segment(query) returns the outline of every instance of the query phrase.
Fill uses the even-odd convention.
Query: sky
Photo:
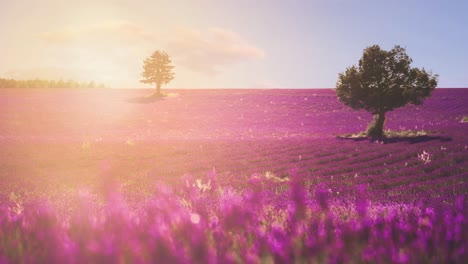
[[[365,47],[376,44],[388,50],[395,45],[402,45],[413,60],[413,65],[440,74],[438,87],[468,87],[468,1],[370,0],[255,0],[146,0],[99,0],[0,0],[0,78],[29,79],[33,78],[95,81],[116,88],[151,88],[151,85],[140,83],[143,60],[156,50],[164,50],[171,56],[174,65],[175,79],[163,88],[334,88],[340,72],[357,63]]]

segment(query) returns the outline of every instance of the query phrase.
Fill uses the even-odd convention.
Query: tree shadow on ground
[[[146,104],[153,103],[155,102],[164,100],[165,96],[159,96],[151,95],[153,96],[148,96],[136,97],[130,98],[126,100],[127,102],[131,103]]]
[[[424,135],[420,136],[397,137],[378,138],[366,137],[355,138],[338,136],[337,135],[337,139],[343,140],[358,141],[356,142],[363,141],[377,142],[381,142],[384,144],[389,144],[393,143],[406,142],[410,144],[414,144],[426,142],[435,140],[439,140],[441,142],[448,142],[452,141],[452,137],[445,137],[434,135]]]

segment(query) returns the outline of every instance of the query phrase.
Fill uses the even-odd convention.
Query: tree
[[[437,85],[438,81],[438,75],[430,72],[426,72],[424,68],[420,69],[411,67],[412,59],[406,54],[406,50],[398,45],[389,51],[383,50],[377,45],[373,45],[364,49],[362,58],[359,61],[358,66],[348,67],[344,73],[339,73],[339,77],[336,85],[336,92],[337,96],[341,102],[354,109],[364,109],[369,112],[374,116],[366,132],[368,136],[375,137],[382,137],[386,112],[409,104],[420,105],[425,98],[429,97]]]
[[[156,87],[156,95],[161,95],[160,90],[162,85],[168,83],[174,79],[174,74],[171,70],[175,67],[171,65],[172,62],[169,56],[166,52],[157,50],[149,57],[144,60],[143,71],[142,76],[144,79],[140,81],[143,83],[154,83]]]

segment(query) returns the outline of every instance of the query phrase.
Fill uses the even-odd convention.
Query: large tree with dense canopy
[[[370,124],[366,132],[368,136],[375,137],[380,137],[384,136],[384,132],[385,114],[389,111],[409,104],[420,105],[425,98],[429,97],[437,85],[438,81],[438,75],[427,72],[424,68],[420,69],[415,67],[411,67],[412,60],[406,53],[405,49],[397,45],[389,51],[383,50],[377,44],[366,48],[357,66],[348,67],[345,72],[340,73],[336,86],[336,93],[339,100],[348,106],[354,109],[364,109],[374,115],[373,121]]]

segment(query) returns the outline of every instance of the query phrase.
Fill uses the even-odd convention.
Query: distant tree
[[[63,88],[74,88],[74,84],[72,80],[70,79],[64,81],[64,85]]]
[[[36,78],[32,80],[24,80],[6,79],[0,78],[0,88],[106,88],[105,84],[97,84],[93,81],[87,82],[79,82],[72,80],[65,81],[61,80],[58,81],[54,80],[45,80]]]
[[[48,88],[57,88],[57,82],[58,81],[52,80],[48,82]]]
[[[161,95],[160,89],[162,85],[168,83],[174,79],[174,74],[171,70],[175,67],[171,65],[172,62],[169,56],[166,52],[157,50],[150,56],[144,60],[143,70],[142,77],[145,78],[139,82],[146,83],[151,83],[155,84],[156,88],[156,94],[157,96]]]
[[[91,81],[89,82],[87,87],[90,88],[96,88],[96,85],[94,81]]]
[[[63,88],[67,85],[66,84],[61,78],[56,84],[58,88]]]
[[[397,45],[389,51],[383,50],[377,45],[373,45],[364,49],[363,55],[359,62],[358,66],[348,67],[344,73],[340,73],[336,86],[336,94],[340,101],[354,109],[364,109],[374,115],[373,121],[370,124],[366,132],[368,136],[375,137],[382,137],[384,134],[385,113],[394,109],[409,104],[420,105],[425,98],[429,97],[437,85],[438,81],[438,75],[426,72],[424,68],[420,69],[410,67],[412,60],[406,53],[405,49]]]

